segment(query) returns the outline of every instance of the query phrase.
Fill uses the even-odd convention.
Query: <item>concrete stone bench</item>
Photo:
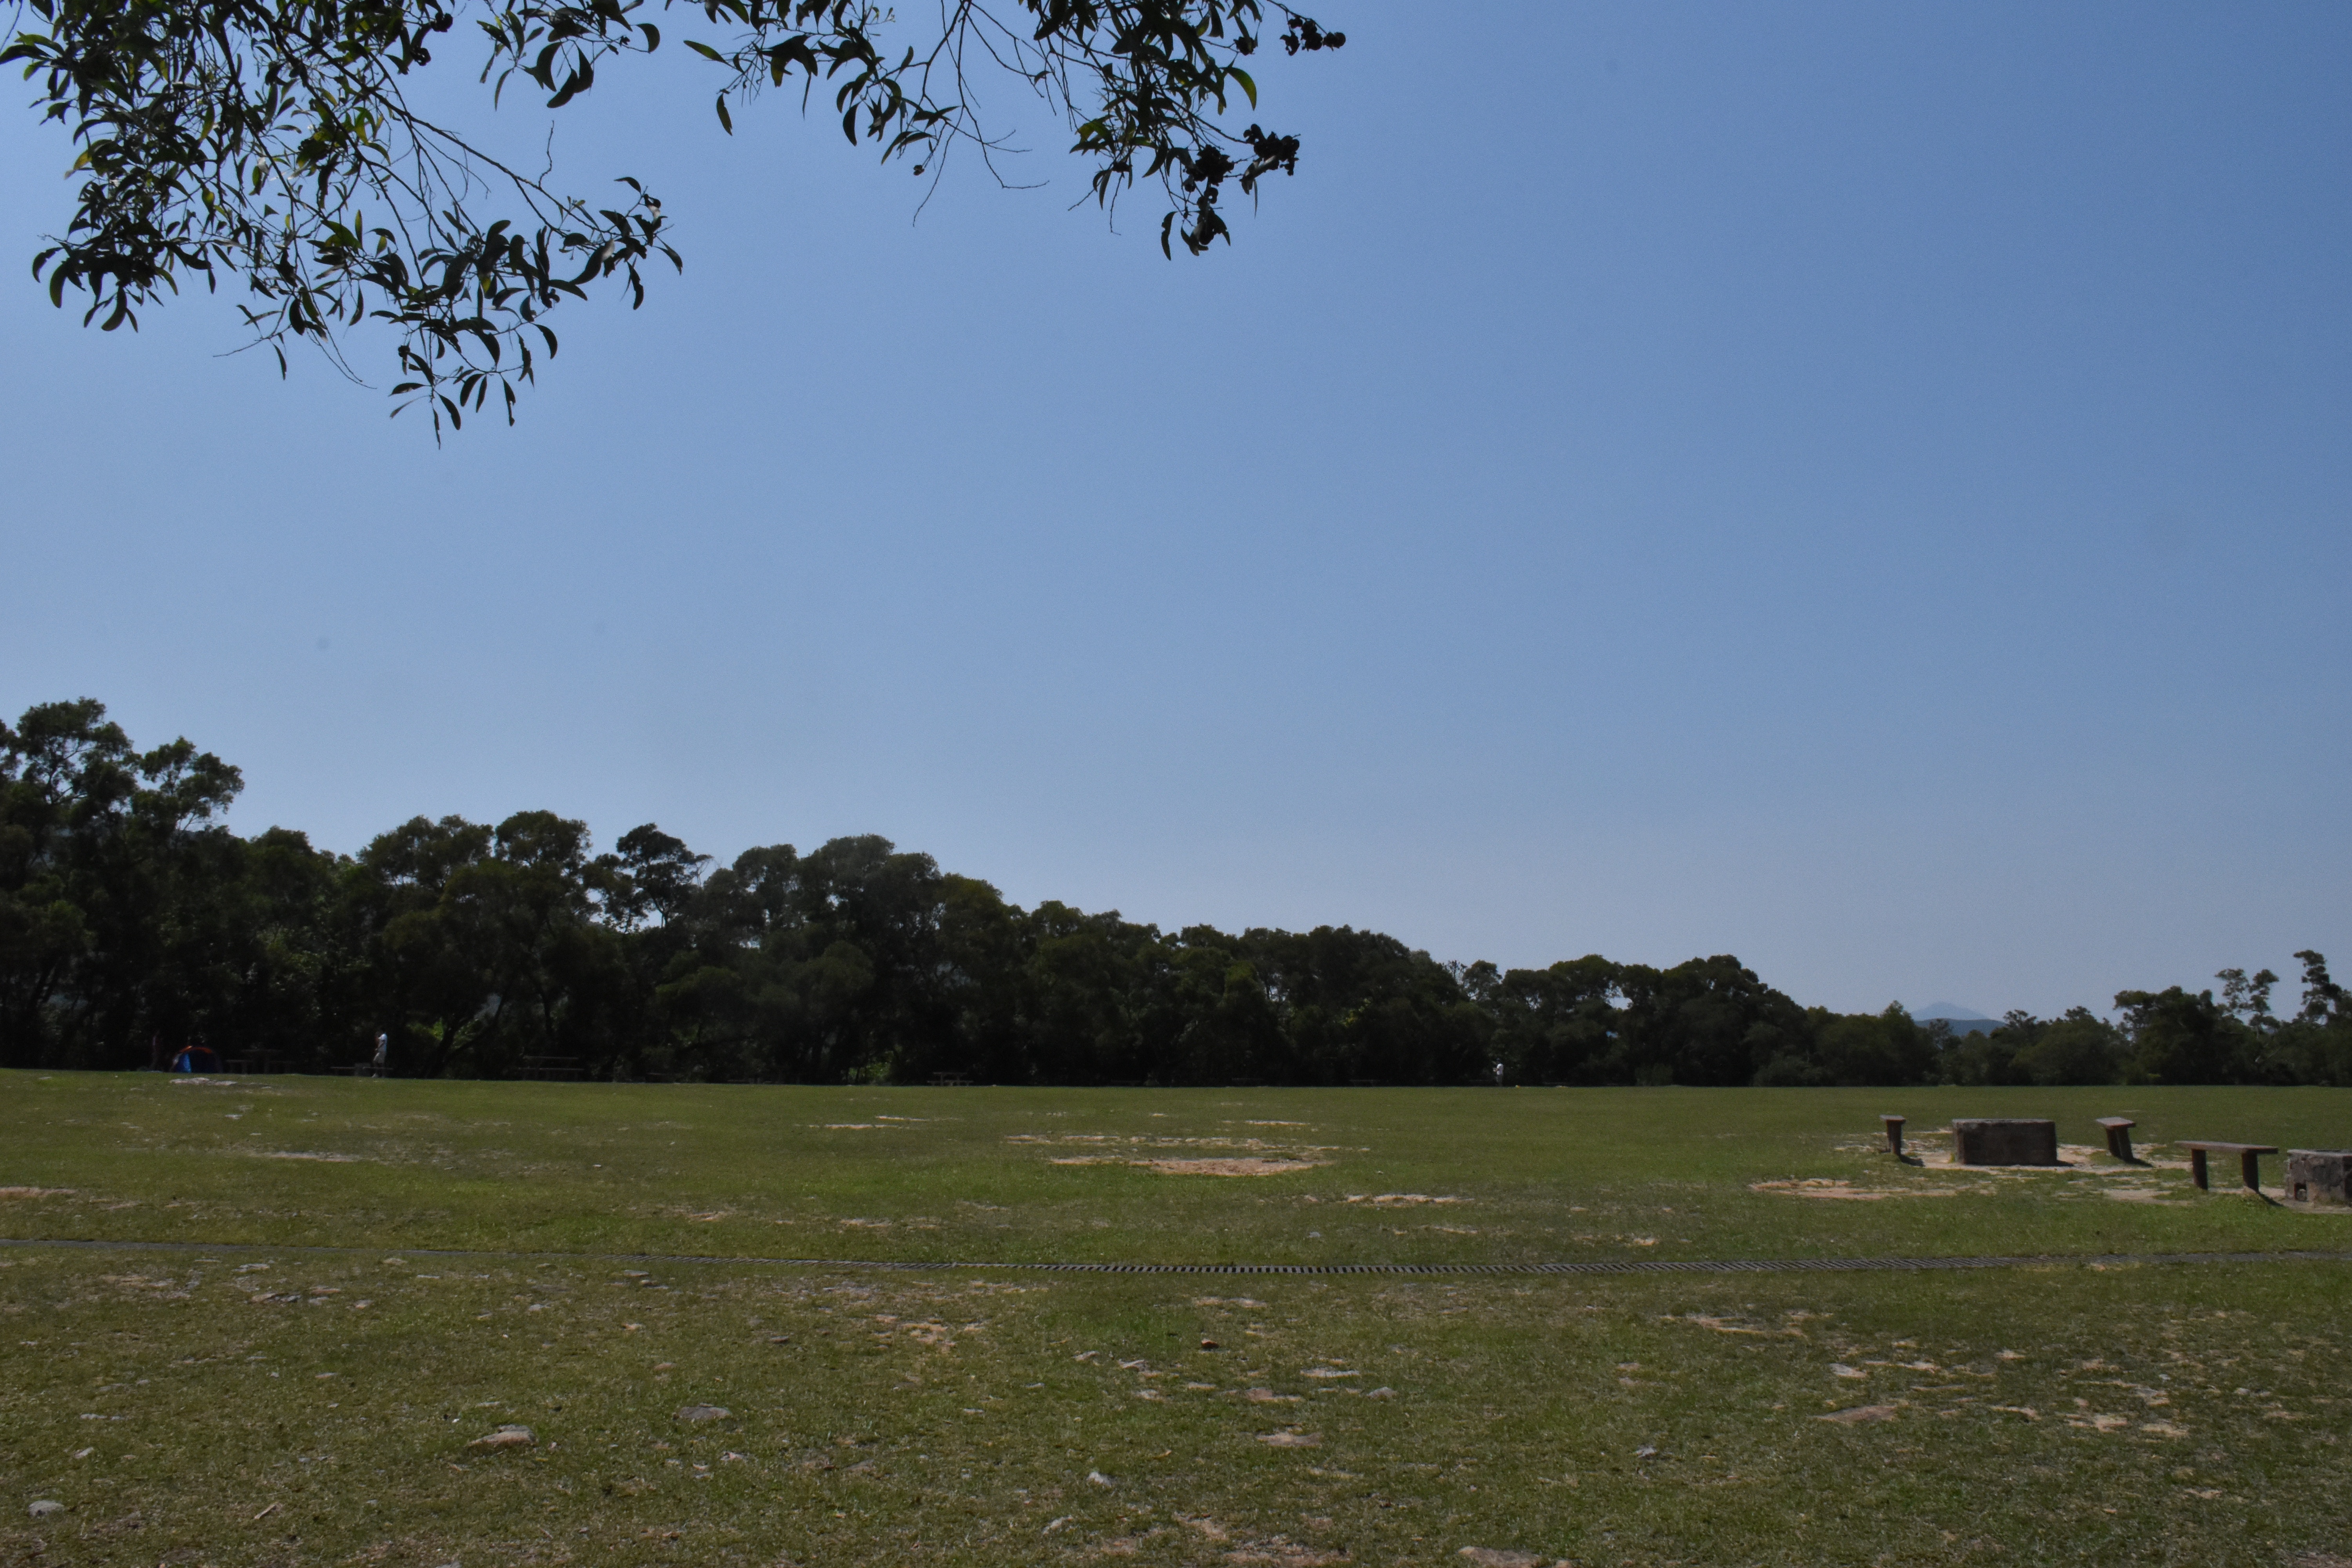
[[[1955,1163],[1966,1165],[2059,1165],[2055,1123],[2051,1120],[2008,1118],[1956,1119],[1950,1123],[1955,1136]]]
[[[2352,1205],[2352,1151],[2289,1150],[2287,1155],[2285,1182],[2287,1193],[2296,1201],[2342,1205]]]
[[[2215,1141],[2182,1141],[2181,1146],[2190,1151],[2192,1180],[2199,1189],[2209,1190],[2208,1158],[2210,1154],[2238,1155],[2241,1162],[2242,1184],[2245,1189],[2259,1193],[2259,1156],[2278,1153],[2278,1147]]]
[[[2103,1117],[2095,1120],[2105,1132],[2107,1150],[2112,1157],[2127,1163],[2140,1163],[2134,1155],[2130,1131],[2137,1125],[2133,1120],[2121,1117]]]

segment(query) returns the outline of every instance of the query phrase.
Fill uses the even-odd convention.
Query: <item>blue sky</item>
[[[342,850],[410,815],[554,807],[613,837],[651,819],[709,852],[876,831],[1003,889],[1161,923],[1374,926],[1445,957],[1532,964],[1594,951],[1654,963],[1729,951],[1805,1003],[2059,1008],[2321,948],[2352,962],[2346,576],[2352,561],[2352,12],[2337,5],[1333,5],[1346,51],[1260,71],[1264,120],[1305,137],[1302,165],[1207,259],[1163,261],[1148,198],[1107,226],[1050,121],[1005,95],[1036,189],[1003,191],[963,159],[917,220],[918,186],[776,98],[717,130],[704,67],[676,49],[563,110],[555,151],[573,189],[634,173],[666,199],[689,264],[640,310],[585,310],[516,430],[485,424],[444,446],[320,363],[240,356],[228,302],[194,295],[110,338],[82,330],[25,279],[0,289],[8,386],[0,707],[93,694],[144,742],[183,733],[245,767],[240,827],[290,824]],[[68,212],[63,142],[23,114],[0,125],[0,208],[20,257]],[[537,112],[504,115],[498,133],[535,148]]]

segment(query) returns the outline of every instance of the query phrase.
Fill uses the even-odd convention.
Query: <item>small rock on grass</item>
[[[690,1405],[682,1407],[677,1412],[676,1420],[687,1423],[698,1423],[726,1418],[731,1414],[728,1408],[710,1405]]]
[[[1539,1554],[1522,1551],[1470,1546],[1460,1548],[1458,1555],[1477,1568],[1549,1568],[1549,1560]]]
[[[530,1446],[535,1440],[531,1429],[524,1426],[506,1425],[488,1434],[467,1444],[468,1448],[501,1449]]]
[[[42,1500],[32,1502],[28,1510],[29,1516],[35,1519],[42,1519],[65,1511],[65,1504],[53,1500]]]

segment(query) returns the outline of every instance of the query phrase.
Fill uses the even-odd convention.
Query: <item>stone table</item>
[[[1967,1165],[2059,1165],[2055,1123],[2051,1120],[2011,1118],[1955,1119],[1951,1124],[1955,1138],[1955,1163]]]

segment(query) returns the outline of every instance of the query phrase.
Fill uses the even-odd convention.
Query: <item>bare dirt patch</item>
[[[1892,1198],[1928,1196],[1933,1197],[1958,1195],[1962,1189],[1943,1187],[1927,1187],[1895,1189],[1861,1188],[1843,1179],[1811,1178],[1768,1181],[1750,1184],[1750,1191],[1812,1198],[1863,1201],[1878,1201]]]
[[[1059,1156],[1049,1161],[1055,1165],[1074,1166],[1114,1164],[1146,1169],[1167,1174],[1241,1177],[1281,1175],[1316,1168],[1328,1162],[1276,1156],[1132,1158],[1114,1155]]]
[[[1161,1158],[1133,1163],[1162,1173],[1225,1176],[1258,1176],[1286,1174],[1315,1168],[1328,1162],[1299,1159],[1244,1157],[1236,1158]]]
[[[1378,1205],[1462,1205],[1472,1201],[1466,1197],[1406,1193],[1391,1193],[1377,1194],[1349,1194],[1345,1201],[1350,1204],[1368,1203]]]

